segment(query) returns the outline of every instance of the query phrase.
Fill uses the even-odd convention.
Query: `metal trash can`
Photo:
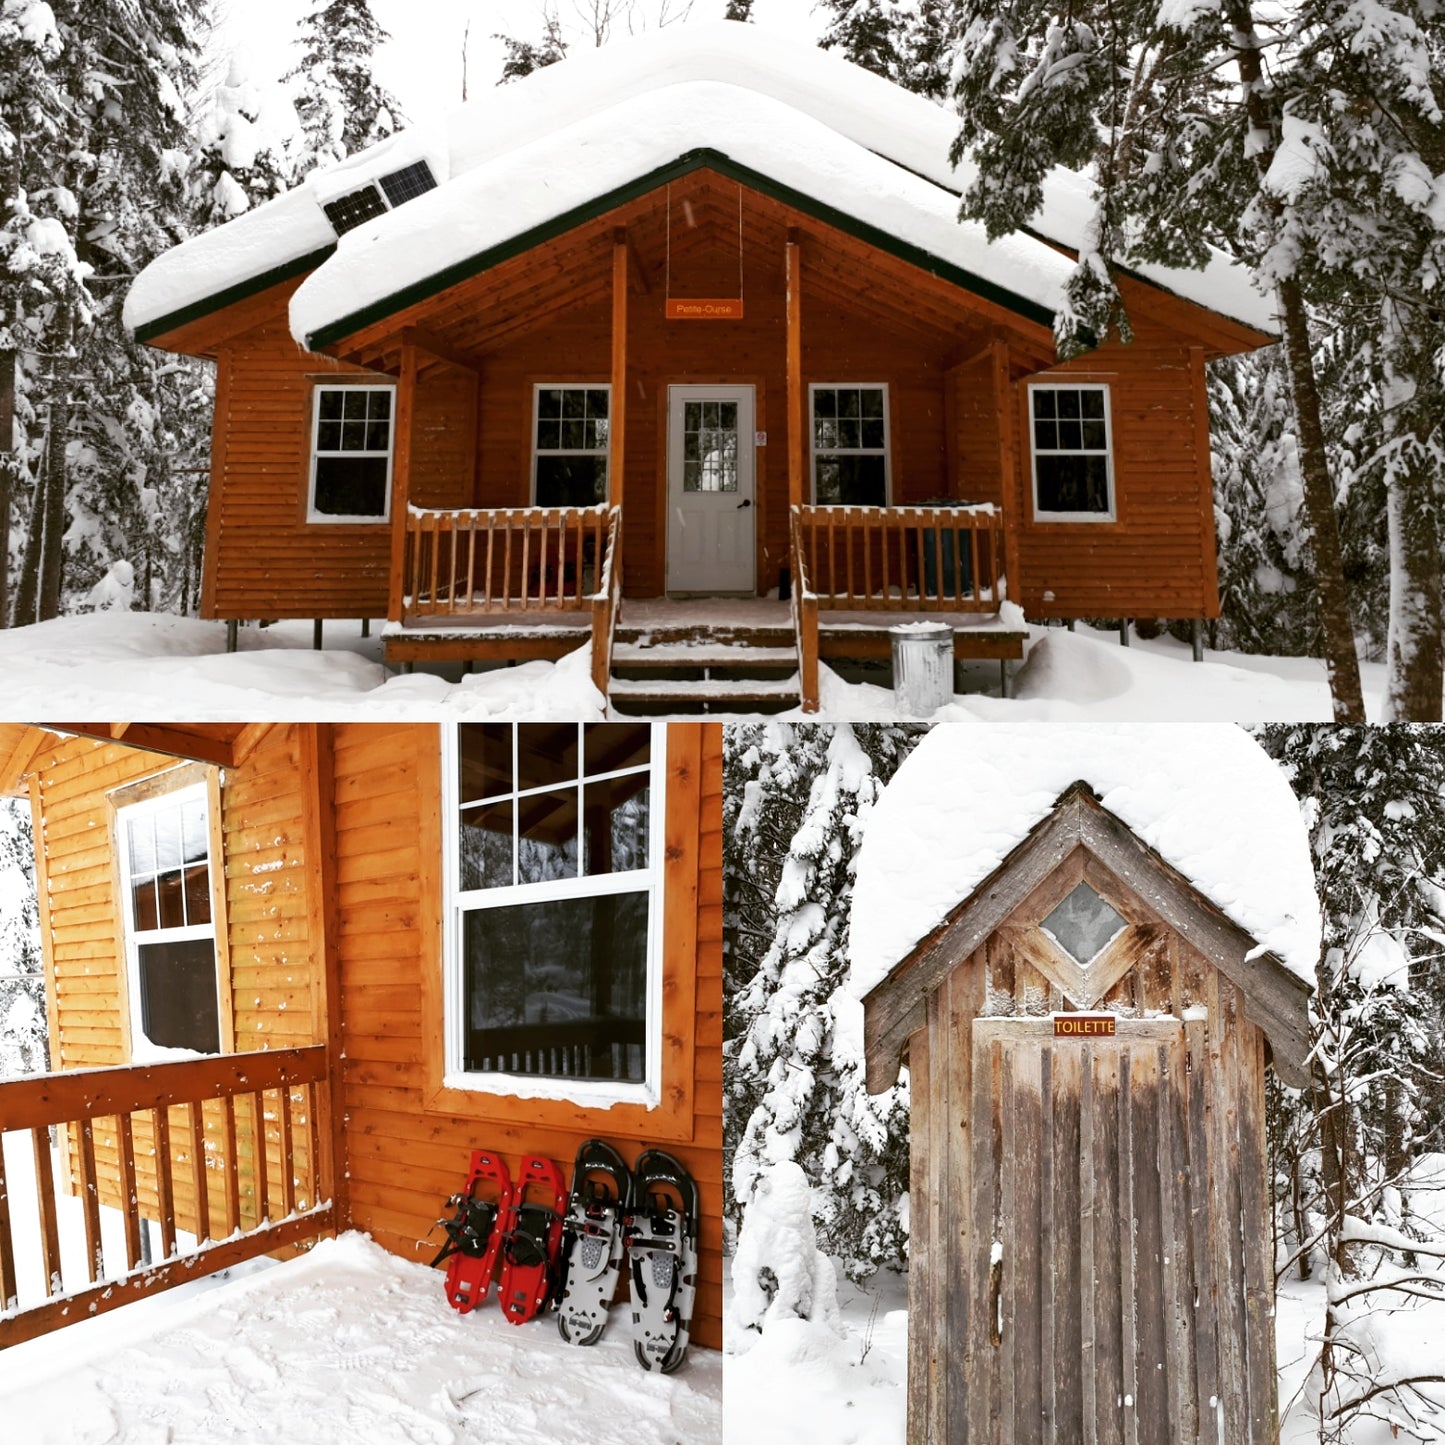
[[[951,701],[953,694],[953,655],[954,631],[950,625],[927,622],[899,624],[890,629],[894,691],[897,710],[901,715],[916,718],[929,717],[940,707]]]

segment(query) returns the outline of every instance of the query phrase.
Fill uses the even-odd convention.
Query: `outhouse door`
[[[975,1235],[970,1294],[985,1306],[974,1314],[973,1378],[967,1406],[970,1441],[1089,1443],[1098,1445],[1215,1440],[1220,1425],[1213,1301],[1202,1298],[1196,1260],[1208,1259],[1213,1225],[1204,1140],[1203,1090],[1193,1090],[1186,1026],[1178,1020],[1115,1018],[1113,1037],[1056,1036],[1054,1017],[984,1018],[973,1020],[973,1119],[991,1121],[992,1129],[976,1129],[972,1146]]]

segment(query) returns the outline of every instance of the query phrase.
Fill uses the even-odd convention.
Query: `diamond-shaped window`
[[[1088,884],[1081,881],[1052,911],[1041,923],[1043,930],[1072,957],[1081,964],[1086,964],[1096,957],[1126,925],[1126,920]]]

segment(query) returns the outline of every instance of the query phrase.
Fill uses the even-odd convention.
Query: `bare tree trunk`
[[[42,456],[32,491],[32,509],[12,605],[10,626],[30,625],[38,620],[39,566],[44,513],[46,481],[48,469],[44,455]],[[51,441],[47,436],[46,451]]]
[[[1424,447],[1417,443],[1414,420],[1419,404],[1409,334],[1411,330],[1392,302],[1386,301],[1384,321],[1382,419],[1388,451],[1393,453],[1387,484],[1387,511],[1390,564],[1389,585],[1388,682],[1381,722],[1439,722],[1442,718],[1442,690],[1445,686],[1445,660],[1442,656],[1442,620],[1439,513],[1435,478]]]
[[[1317,380],[1314,368],[1307,309],[1298,282],[1289,277],[1278,286],[1283,336],[1296,420],[1305,508],[1310,529],[1323,636],[1323,647],[1336,724],[1366,722],[1358,662],[1340,551],[1338,524],[1324,438]],[[1250,0],[1229,0],[1227,15],[1244,94],[1247,115],[1253,135],[1269,137],[1269,144],[1260,146],[1254,158],[1261,177],[1268,171],[1277,150],[1278,124],[1263,72]]]
[[[47,448],[37,595],[37,620],[47,620],[59,616],[63,573],[63,537],[66,527],[67,442],[71,411],[70,386],[73,363],[70,353],[71,324],[68,310],[60,329],[62,344],[56,362],[51,401],[48,410],[49,444]]]
[[[13,495],[16,484],[23,473],[23,465],[14,441],[17,353],[12,349],[0,347],[0,628],[7,626],[9,614],[9,545]],[[4,322],[0,320],[0,331],[5,329]]]

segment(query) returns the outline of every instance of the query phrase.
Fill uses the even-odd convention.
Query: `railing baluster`
[[[455,517],[448,515],[447,528],[450,541],[450,562],[447,581],[447,595],[448,611],[456,612],[456,592],[458,565],[458,531]]]
[[[141,1256],[141,1227],[134,1148],[133,1128],[131,1114],[125,1111],[117,1115],[117,1137],[119,1153],[120,1183],[126,1242],[128,1270],[135,1270]]]
[[[438,522],[436,514],[428,514],[430,541],[429,571],[430,577],[429,593],[431,606],[430,610],[435,612],[440,610],[438,583],[440,566],[440,538],[437,530]]]
[[[104,1274],[94,1140],[93,1120],[79,1120],[79,1153],[81,1196],[86,1246],[88,1279],[93,1284]]]
[[[312,1082],[305,1085],[308,1162],[309,1187],[308,1191],[309,1207],[314,1208],[320,1203],[320,1132],[317,1108],[316,1085]]]
[[[0,1313],[18,1305],[18,1288],[12,1232],[11,1212],[4,1164],[3,1137],[0,1137]]]
[[[152,1110],[157,1178],[158,1207],[162,1237],[163,1258],[170,1259],[176,1254],[176,1230],[173,1175],[170,1142],[170,1124],[168,1107],[163,1105]]]
[[[256,1216],[258,1226],[264,1221],[270,1221],[270,1210],[268,1178],[267,1139],[264,1092],[256,1091],[252,1096],[253,1130],[253,1167],[255,1176]]]
[[[206,1129],[202,1101],[194,1100],[189,1102],[191,1144],[198,1242],[211,1237],[210,1225],[209,1192],[206,1165]]]
[[[512,572],[513,529],[510,524],[510,513],[504,513],[501,518],[504,532],[504,561],[501,602],[504,609],[510,608],[512,591]]]
[[[225,1193],[225,1232],[228,1237],[240,1227],[239,1173],[234,1097],[228,1094],[224,1100],[223,1133],[224,1143]]]
[[[283,1084],[278,1090],[280,1134],[281,1176],[284,1216],[288,1217],[294,1213],[296,1204],[293,1125],[291,1111],[291,1093],[289,1085]]]
[[[46,1295],[57,1295],[63,1293],[53,1172],[48,1127],[38,1127],[31,1130],[34,1153],[42,1252],[46,1277]]]
[[[521,585],[521,605],[525,609],[529,596],[531,536],[530,519],[524,514],[522,525],[522,542]]]

